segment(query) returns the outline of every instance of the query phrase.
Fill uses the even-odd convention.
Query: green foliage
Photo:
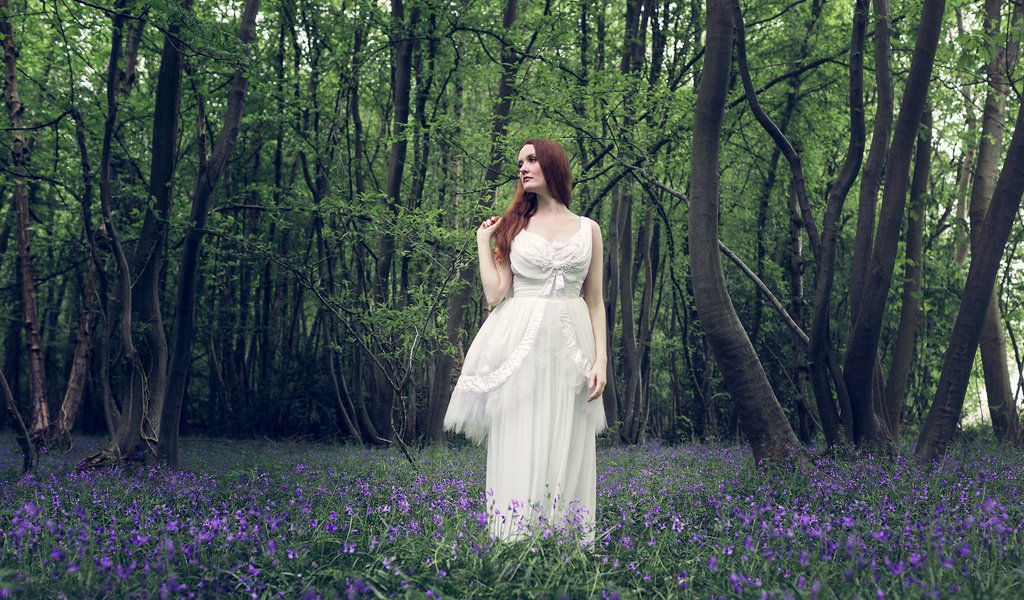
[[[161,310],[172,339],[181,247],[199,169],[197,100],[205,99],[208,153],[222,126],[228,79],[238,67],[251,80],[238,144],[214,200],[204,248],[188,427],[248,431],[279,397],[294,397],[303,380],[313,381],[285,421],[298,433],[333,434],[339,427],[325,356],[335,355],[353,396],[375,414],[382,396],[374,369],[387,371],[399,397],[397,412],[418,414],[420,434],[438,357],[459,357],[484,312],[474,299],[454,340],[449,337],[449,297],[476,282],[459,279],[474,261],[473,222],[502,210],[512,196],[517,143],[532,135],[556,139],[569,150],[575,183],[573,208],[598,220],[610,240],[612,195],[617,187],[634,206],[633,224],[618,238],[636,244],[647,208],[660,225],[652,334],[644,374],[651,437],[700,436],[723,429],[732,412],[688,298],[687,207],[653,180],[686,194],[693,108],[701,64],[704,9],[701,3],[656,3],[645,18],[644,57],[634,71],[623,73],[625,7],[597,2],[526,3],[509,29],[502,27],[503,2],[406,1],[403,22],[395,22],[388,4],[368,1],[263,2],[249,60],[237,37],[241,4],[199,0],[189,11],[178,1],[128,2],[126,32],[142,26],[134,86],[122,97],[113,141],[111,211],[132,266],[144,216],[154,205],[148,193],[154,101],[164,33],[176,24],[187,65],[181,100],[174,192],[161,286]],[[31,238],[43,308],[54,378],[67,371],[87,257],[81,207],[86,187],[71,109],[81,114],[91,166],[92,221],[112,295],[117,271],[99,215],[98,167],[107,108],[106,77],[111,41],[110,16],[94,6],[22,0],[10,9],[19,56],[19,84],[30,146]],[[761,105],[793,141],[801,156],[813,213],[819,221],[849,137],[847,67],[852,7],[848,2],[743,2],[750,67]],[[979,134],[964,126],[970,114],[978,120],[986,88],[979,75],[998,44],[1021,33],[985,34],[980,4],[951,1],[931,92],[935,143],[929,199],[924,215],[927,241],[922,311],[908,412],[920,419],[934,389],[966,267],[949,260],[969,223],[958,211],[960,162]],[[747,264],[756,267],[759,245],[765,250],[759,276],[789,306],[791,257],[788,166],[780,159],[768,186],[775,146],[754,120],[735,82],[726,108],[721,169],[721,237]],[[726,266],[733,302],[748,329],[759,319],[757,349],[778,395],[791,413],[796,405],[792,334],[737,270]],[[852,321],[847,300],[857,206],[856,183],[840,220],[832,329],[839,355],[844,352]],[[893,2],[893,68],[898,106],[920,12],[920,0]],[[0,313],[8,324],[19,319],[12,213],[5,202],[1,210]],[[396,133],[393,76],[396,45],[413,40],[410,118]],[[1018,239],[1008,251],[1001,299],[1008,324],[1024,318]],[[516,61],[509,115],[502,130],[495,125],[498,82],[508,59]],[[398,141],[406,144],[400,190],[395,199],[385,193]],[[814,264],[803,240],[803,325],[807,328]],[[872,130],[876,95],[870,38],[865,76],[867,125]],[[894,338],[901,289],[896,279],[882,340]],[[622,315],[613,317],[612,363],[621,358]],[[3,151],[0,188],[8,195],[16,178]],[[493,154],[502,159],[494,187],[483,182]],[[120,305],[115,301],[105,323],[116,323]],[[634,290],[638,305],[644,282],[640,274]],[[116,333],[110,336],[114,356],[121,350]],[[1008,115],[1020,104],[1011,94]],[[764,227],[756,226],[764,200]]]

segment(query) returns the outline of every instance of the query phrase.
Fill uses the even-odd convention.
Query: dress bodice
[[[579,229],[566,240],[549,241],[542,237],[525,229],[521,230],[513,240],[510,253],[510,261],[513,274],[513,297],[544,297],[575,298],[580,297],[583,284],[590,266],[593,240],[587,217],[581,216]]]

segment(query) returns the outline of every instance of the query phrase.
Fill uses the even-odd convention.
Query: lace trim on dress
[[[487,374],[481,375],[474,375],[462,374],[457,383],[455,389],[478,393],[488,393],[496,389],[510,377],[520,366],[534,345],[543,319],[543,315],[546,307],[544,302],[538,302],[531,315],[530,320],[525,330],[521,341],[499,368]]]
[[[567,311],[564,311],[561,318],[561,328],[568,347],[569,353],[573,361],[580,373],[585,379],[589,378],[591,369],[593,365],[584,355],[574,331],[572,322]]]
[[[521,341],[499,368],[485,375],[474,375],[462,374],[454,389],[477,393],[488,393],[498,388],[519,368],[532,348],[538,335],[546,307],[543,301],[535,307]],[[576,336],[568,313],[563,307],[560,319],[561,330],[570,356],[582,377],[587,378],[593,365],[585,356]]]

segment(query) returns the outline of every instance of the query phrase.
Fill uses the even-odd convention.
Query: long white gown
[[[596,507],[595,435],[606,427],[602,398],[587,403],[590,390],[586,383],[595,357],[595,344],[588,308],[581,296],[582,285],[590,266],[593,241],[591,221],[581,216],[579,229],[570,239],[550,241],[523,229],[512,242],[510,258],[513,275],[512,292],[488,316],[470,347],[444,419],[445,428],[463,433],[476,442],[488,444],[486,485],[490,531],[498,538],[512,540],[531,534],[533,528],[582,531],[585,539],[592,539]]]

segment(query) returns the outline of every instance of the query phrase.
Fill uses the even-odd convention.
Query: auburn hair
[[[558,143],[548,139],[537,138],[527,140],[520,146],[520,150],[527,145],[532,145],[546,183],[548,191],[554,199],[569,208],[571,200],[572,181],[568,157],[565,151]],[[537,209],[538,199],[535,193],[525,191],[521,179],[519,179],[513,199],[503,215],[494,235],[496,241],[495,256],[498,261],[506,260],[510,253],[512,241],[527,225],[530,219]]]

